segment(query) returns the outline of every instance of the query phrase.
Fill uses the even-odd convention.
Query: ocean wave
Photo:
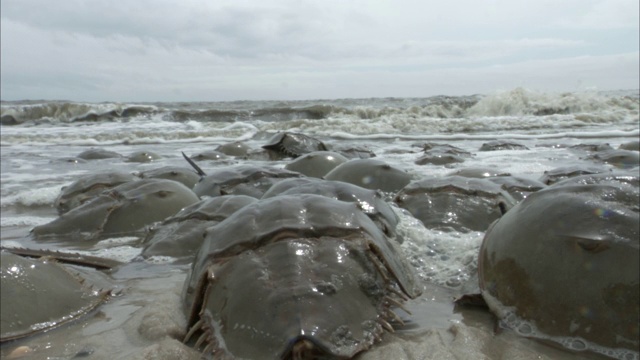
[[[155,106],[145,105],[110,103],[99,103],[97,104],[54,101],[52,102],[30,103],[18,102],[14,103],[10,102],[3,102],[0,112],[0,124],[5,125],[16,125],[28,122],[42,123],[45,122],[51,123],[64,122],[88,122],[111,121],[115,119],[123,119],[155,114],[158,110]]]
[[[2,207],[17,205],[21,205],[27,207],[49,207],[53,205],[54,201],[60,192],[60,186],[51,186],[47,187],[43,187],[36,189],[30,189],[7,195],[1,198],[1,203]]]
[[[132,104],[108,103],[79,103],[59,101],[47,102],[3,102],[0,111],[0,124],[5,125],[104,122],[133,122],[160,119],[166,122],[189,123],[197,122],[204,123],[275,122],[325,121],[339,118],[380,121],[390,118],[401,119],[450,119],[452,123],[478,118],[497,118],[529,116],[540,117],[571,115],[579,121],[596,123],[619,122],[621,118],[638,119],[640,108],[637,91],[608,94],[591,92],[552,94],[533,91],[521,88],[487,95],[455,96],[437,96],[425,98],[388,98],[291,101],[261,101],[190,103],[154,103]],[[457,128],[450,131],[466,130]]]
[[[537,92],[521,88],[517,88],[510,91],[496,93],[485,97],[468,109],[467,116],[519,116],[526,115],[543,116],[559,114],[570,114],[630,112],[638,113],[640,106],[637,96],[626,95],[612,97],[593,92],[573,93],[552,94]]]

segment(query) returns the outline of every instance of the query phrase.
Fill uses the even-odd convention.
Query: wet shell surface
[[[245,195],[259,198],[274,184],[286,178],[301,177],[300,173],[274,167],[264,166],[241,165],[218,168],[214,172],[209,175],[202,177],[198,183],[194,186],[193,190],[198,197],[208,196],[212,197],[224,195]]]
[[[257,198],[241,195],[226,195],[218,197],[204,199],[183,209],[175,215],[168,218],[160,224],[153,227],[142,241],[144,247],[141,255],[145,258],[153,256],[169,256],[177,258],[190,257],[194,256],[202,243],[205,230],[225,219],[244,206],[257,201]]]
[[[198,201],[198,197],[189,189],[179,182],[162,179],[144,179],[125,183],[103,193],[80,206],[66,213],[49,223],[35,227],[30,233],[39,240],[94,240],[106,236],[127,236],[143,230],[144,227],[173,215],[185,207]]]
[[[398,191],[408,184],[411,180],[411,176],[406,172],[390,165],[383,161],[374,159],[353,159],[337,166],[325,176],[325,179],[346,182],[369,189],[379,190],[389,193],[394,193]]]
[[[539,180],[544,184],[551,185],[559,181],[572,177],[576,176],[594,174],[611,172],[609,168],[603,166],[591,165],[587,166],[583,165],[575,165],[573,166],[559,167],[544,172],[543,176],[541,176]]]
[[[400,221],[389,203],[384,200],[382,195],[379,191],[363,188],[356,185],[339,181],[334,181],[303,177],[299,178],[286,179],[274,185],[263,195],[263,199],[281,195],[289,195],[312,194],[319,195],[342,201],[355,203],[361,211],[362,211],[376,223],[384,233],[390,237],[396,237],[396,227]],[[400,243],[402,239],[396,238]]]
[[[520,201],[527,197],[531,193],[538,191],[547,187],[547,185],[537,180],[525,177],[517,176],[498,176],[492,177],[485,178],[488,180],[499,185],[511,195],[516,201]]]
[[[339,153],[328,151],[318,151],[316,152],[312,152],[301,156],[295,159],[286,165],[285,164],[285,169],[298,172],[309,177],[321,178],[337,166],[347,161],[348,159]]]
[[[465,167],[448,173],[448,176],[459,176],[471,178],[483,178],[505,176],[510,176],[511,174],[504,172],[497,168],[489,167]]]
[[[440,178],[429,178],[413,182],[408,185],[398,193],[394,201],[398,206],[407,210],[428,228],[434,229],[451,230],[466,232],[471,231],[485,231],[493,221],[499,218],[504,211],[516,203],[515,199],[499,185],[486,179],[457,176],[449,176]]]
[[[247,145],[241,142],[233,142],[222,144],[215,148],[215,151],[218,151],[226,155],[240,157],[247,156],[251,148]]]
[[[510,150],[529,150],[526,146],[516,142],[503,140],[495,140],[497,141],[492,141],[482,144],[479,150],[482,151],[489,151]]]
[[[200,177],[193,169],[189,168],[174,166],[166,166],[164,167],[158,168],[144,171],[140,173],[140,178],[164,179],[171,180],[179,182],[183,184],[188,188],[193,188],[196,183],[200,180]]]
[[[103,192],[104,190],[112,188],[124,183],[138,179],[136,176],[125,172],[115,171],[113,172],[108,172],[86,175],[75,181],[68,186],[64,187],[54,202],[54,204],[59,214],[63,214],[72,209],[79,206]]]
[[[640,222],[638,206],[640,199],[636,177],[636,185],[611,179],[598,179],[589,184],[557,184],[532,194],[509,211],[488,230],[481,246],[479,257],[479,277],[481,291],[491,310],[507,325],[523,335],[540,337],[562,342],[577,342],[584,349],[593,344],[606,347],[639,350],[639,310]]]
[[[612,150],[596,152],[588,158],[591,159],[608,164],[609,164],[618,168],[629,169],[640,166],[640,152],[631,150]]]
[[[86,160],[94,160],[112,158],[120,158],[123,156],[116,152],[98,148],[93,148],[82,152],[76,157]]]
[[[36,260],[27,259],[10,253],[6,251],[0,251],[0,258],[0,294],[1,300],[0,341],[4,342],[17,339],[48,330],[74,320],[86,314],[101,304],[108,295],[108,291],[98,291],[90,288],[84,281],[53,261],[44,259]]]
[[[316,151],[325,151],[329,150],[323,142],[307,135],[299,133],[283,132],[275,135],[268,140],[266,144],[262,146],[263,148],[280,154],[284,156],[294,157],[295,158],[304,154]]]
[[[149,151],[137,151],[130,154],[130,155],[126,157],[126,161],[129,162],[145,163],[152,162],[154,161],[162,158],[159,154]]]
[[[356,205],[316,195],[277,196],[248,205],[217,225],[208,229],[204,243],[197,256],[185,285],[184,298],[190,330],[185,341],[198,339],[195,346],[203,345],[205,354],[213,354],[214,358],[234,357],[255,359],[334,358],[349,358],[373,345],[399,318],[390,310],[408,298],[418,296],[421,291],[415,280],[411,269],[394,245]]]

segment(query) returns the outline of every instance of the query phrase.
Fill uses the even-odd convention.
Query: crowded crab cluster
[[[416,178],[362,148],[331,149],[321,141],[298,133],[279,133],[259,150],[253,150],[241,143],[232,143],[186,158],[186,167],[165,167],[134,174],[112,171],[84,176],[63,189],[54,203],[60,217],[31,231],[30,237],[38,242],[57,241],[89,242],[119,236],[137,236],[142,250],[138,261],[162,255],[192,265],[181,294],[187,325],[183,342],[212,358],[285,359],[350,358],[383,340],[384,333],[403,326],[403,304],[421,295],[423,286],[402,250],[403,236],[397,232],[399,207],[429,228],[447,231],[487,231],[478,258],[478,287],[483,302],[507,326],[517,327],[525,323],[538,334],[579,339],[608,347],[638,351],[639,182],[637,149],[594,149],[593,159],[619,167],[614,171],[596,164],[588,168],[561,168],[545,173],[539,180],[517,177],[482,168],[463,168],[445,177]],[[15,248],[2,250],[2,342],[12,341],[51,329],[89,313],[110,297],[110,289],[98,289],[64,267],[67,262],[105,268],[119,266],[107,260],[69,254]],[[459,163],[474,155],[447,144],[424,143],[415,164]],[[205,171],[195,162],[236,157],[259,159],[294,158],[283,167],[264,165],[228,165]],[[121,155],[94,148],[78,156],[90,160]],[[497,150],[519,144],[487,143],[480,151]],[[139,153],[126,161],[153,161],[154,153]],[[569,297],[566,288],[574,289]]]

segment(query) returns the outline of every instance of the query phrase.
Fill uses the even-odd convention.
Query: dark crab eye
[[[596,254],[608,250],[611,246],[606,241],[600,240],[593,240],[581,239],[576,242],[579,247],[588,252]]]
[[[155,194],[160,198],[167,198],[173,192],[169,191],[163,190],[161,191],[159,191]]]

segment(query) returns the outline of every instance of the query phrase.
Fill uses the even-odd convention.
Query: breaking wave
[[[257,120],[271,122],[302,120],[319,120],[340,117],[363,119],[377,119],[385,117],[430,118],[446,119],[476,117],[516,116],[529,115],[534,116],[596,114],[608,114],[610,118],[638,114],[639,108],[638,91],[630,91],[612,94],[587,92],[555,94],[543,93],[518,88],[513,90],[487,95],[455,96],[437,96],[425,98],[390,98],[289,101],[254,101],[191,103],[153,103],[133,104],[111,103],[81,103],[61,101],[30,101],[2,102],[0,121],[1,125],[17,125],[25,123],[58,123],[125,121],[143,118],[159,117],[167,121],[230,122]]]

